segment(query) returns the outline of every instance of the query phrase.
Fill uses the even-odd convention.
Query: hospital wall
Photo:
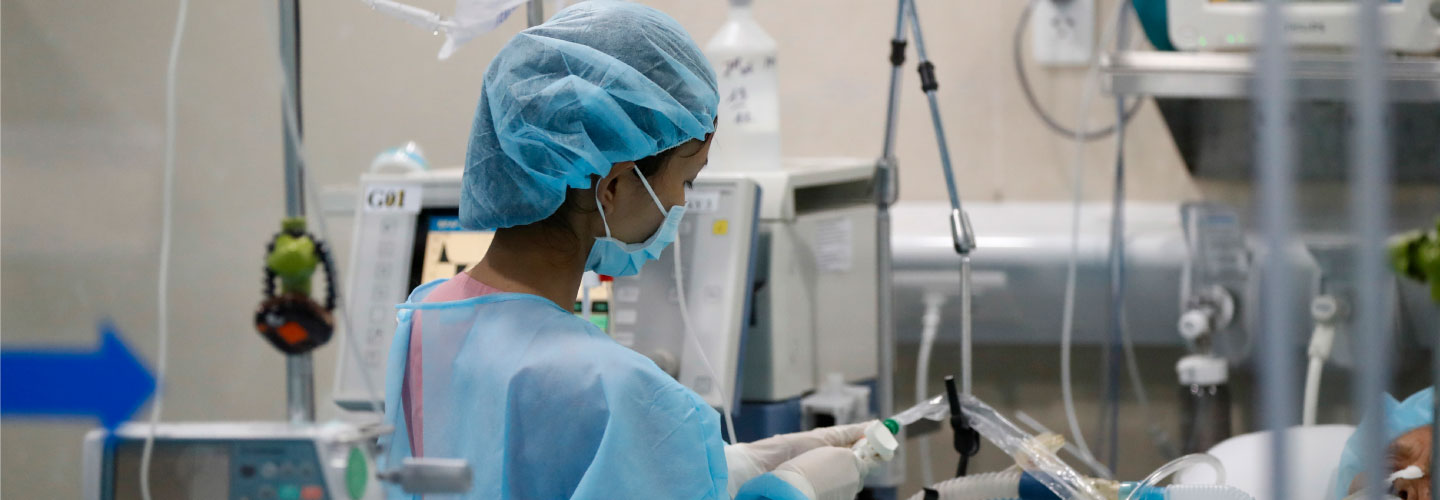
[[[6,346],[93,346],[98,322],[111,319],[150,366],[157,366],[156,272],[159,243],[165,65],[177,5],[171,0],[99,1],[5,0],[0,6],[3,29],[0,120],[0,234],[0,333]],[[169,376],[163,383],[166,420],[283,419],[283,361],[249,326],[260,292],[262,250],[284,215],[278,77],[272,43],[273,2],[193,2],[178,72],[179,123],[171,280]],[[472,42],[447,63],[434,60],[442,39],[371,12],[357,0],[302,2],[304,131],[314,180],[324,185],[353,183],[377,151],[412,139],[422,144],[433,166],[459,165],[485,66],[505,40],[520,28],[524,15],[516,15],[495,33]],[[962,196],[979,200],[1065,200],[1074,145],[1046,130],[1024,105],[1010,62],[1010,36],[1023,3],[920,0]],[[784,148],[788,155],[873,157],[880,151],[894,1],[758,0],[757,17],[780,42]],[[92,422],[7,420],[1,426],[0,496],[7,498],[77,498],[79,493],[80,439]],[[1198,197],[1153,106],[1147,104],[1132,125],[1127,149],[1133,200],[1174,200]],[[1049,426],[1062,426],[1052,350],[997,349],[994,353],[1017,360],[1002,372],[978,371],[980,393],[991,391],[1007,410],[1024,407]],[[933,134],[912,68],[906,70],[899,145],[902,201],[944,198]],[[1041,101],[1068,121],[1075,116],[1083,71],[1029,66]],[[650,0],[679,19],[702,43],[722,22],[726,8],[721,0]],[[1086,197],[1105,198],[1113,144],[1103,140],[1087,148]],[[337,354],[334,343],[316,354],[321,418],[335,414],[327,395]],[[345,267],[350,219],[331,219],[330,234]],[[1157,393],[1173,378],[1167,361],[1143,366]],[[1121,469],[1133,476],[1157,462],[1139,452],[1125,456]],[[1090,124],[1108,123],[1110,103],[1098,98]],[[901,346],[901,373],[912,372],[913,346]],[[1143,443],[1144,436],[1127,426],[1122,443]],[[448,12],[450,1],[428,0],[416,4]]]

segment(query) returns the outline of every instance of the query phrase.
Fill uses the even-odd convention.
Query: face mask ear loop
[[[601,204],[598,195],[600,188],[600,180],[597,180],[594,188],[595,200],[599,214],[602,219],[602,225],[604,226],[606,238],[611,238],[611,232],[606,218],[604,212],[604,208]]]
[[[667,215],[667,210],[663,205],[656,194],[651,187],[643,174],[639,171],[638,167],[634,169],[642,184],[651,197],[656,204],[662,215]]]

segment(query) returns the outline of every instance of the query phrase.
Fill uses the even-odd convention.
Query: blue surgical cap
[[[715,75],[709,63],[686,31],[675,20],[652,8],[626,2],[591,0],[564,9],[544,24],[524,30],[508,42],[487,68],[466,156],[460,210],[461,224],[468,229],[487,230],[534,223],[555,213],[566,197],[566,188],[590,188],[590,175],[606,176],[614,164],[648,157],[713,132],[719,97]]]
[[[1433,404],[1435,388],[1431,386],[1412,395],[1402,402],[1398,401],[1388,393],[1383,395],[1383,414],[1378,416],[1384,421],[1384,442],[1387,447],[1401,436],[1419,427],[1430,425],[1434,420]],[[1351,483],[1364,469],[1364,464],[1361,459],[1361,434],[1358,429],[1347,441],[1343,450],[1334,481],[1334,499],[1338,500],[1345,497]],[[1364,417],[1365,421],[1378,417],[1370,413]],[[1362,420],[1361,429],[1365,426]]]

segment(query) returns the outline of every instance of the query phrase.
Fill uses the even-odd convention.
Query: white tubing
[[[921,340],[917,357],[917,363],[915,392],[917,401],[924,401],[928,396],[928,377],[934,342],[937,336],[941,318],[940,313],[946,298],[943,294],[935,292],[927,292],[924,297],[925,310],[922,319]],[[931,466],[932,464],[928,439],[922,438],[917,443],[917,450],[921,459],[922,484],[934,484]]]
[[[139,473],[141,496],[144,500],[151,500],[150,475],[157,428],[161,417],[168,378],[167,368],[169,335],[169,277],[173,232],[174,179],[176,166],[177,102],[177,92],[178,62],[187,20],[188,0],[179,0],[175,27],[169,52],[165,82],[165,146],[162,176],[162,206],[161,235],[157,281],[157,327],[156,388],[143,447]]]
[[[1325,362],[1323,358],[1311,356],[1308,367],[1304,395],[1302,425],[1307,426],[1316,426],[1317,416],[1319,391],[1321,383],[1323,367]]]
[[[679,309],[681,316],[685,336],[696,350],[704,367],[716,386],[721,399],[720,403],[723,420],[725,424],[729,444],[736,444],[735,429],[731,414],[731,401],[725,389],[724,380],[720,378],[704,351],[703,347],[699,342],[692,325],[685,296],[681,258],[681,239],[677,238],[672,245],[674,268],[673,276],[675,280]]]
[[[1132,500],[1140,498],[1142,491],[1157,484],[1177,472],[1199,464],[1207,465],[1213,469],[1215,474],[1215,486],[1221,486],[1225,484],[1226,478],[1225,468],[1221,462],[1214,456],[1202,453],[1197,453],[1180,457],[1160,467],[1131,489],[1130,493],[1119,500]]]
[[[1061,349],[1061,392],[1068,425],[1077,447],[1086,455],[1093,458],[1093,453],[1088,446],[1080,427],[1074,403],[1071,372],[1071,355],[1079,248],[1080,212],[1083,201],[1083,174],[1085,167],[1085,151],[1086,143],[1080,134],[1074,137],[1075,149],[1071,164],[1072,198],[1072,208],[1070,242],[1070,258],[1068,263],[1064,304],[1062,314]],[[1085,76],[1078,116],[1077,133],[1086,130],[1088,113],[1092,100],[1098,89],[1098,78],[1100,67],[1100,52],[1096,51],[1092,57]],[[1100,47],[1109,45],[1115,39],[1120,18],[1125,14],[1126,2],[1116,2],[1113,14],[1102,31]],[[1031,0],[1036,2],[1045,0]]]
[[[1019,498],[1019,484],[1022,473],[1017,471],[974,475],[948,480],[930,487],[940,492],[939,500],[995,500]],[[908,500],[924,500],[924,491],[911,496]]]

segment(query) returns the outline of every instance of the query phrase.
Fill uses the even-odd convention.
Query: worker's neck
[[[548,228],[506,228],[497,232],[482,261],[467,272],[471,277],[484,284],[505,292],[534,294],[550,300],[565,310],[571,310],[583,276],[585,261],[593,241],[568,241]]]

